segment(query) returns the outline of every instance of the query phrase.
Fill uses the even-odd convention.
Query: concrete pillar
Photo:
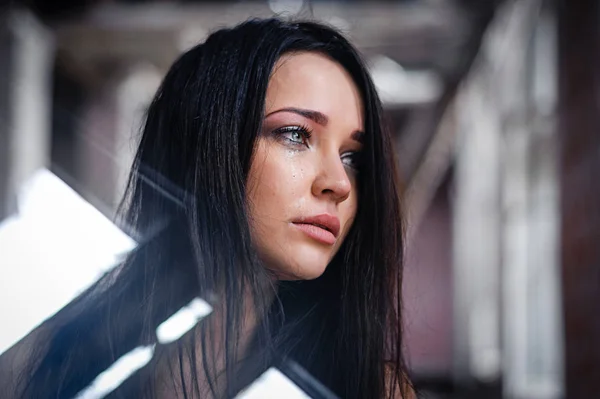
[[[555,136],[553,126],[554,93],[552,21],[546,13],[540,14],[542,1],[513,0],[503,3],[486,35],[481,51],[471,73],[455,100],[458,123],[458,132],[454,208],[455,376],[463,383],[502,382],[503,396],[507,398],[560,398],[563,394],[560,295],[558,264],[558,203]]]
[[[556,54],[555,21],[551,7],[531,8],[521,47],[518,48],[521,67],[518,72],[521,101],[512,113],[514,117],[504,136],[503,211],[504,218],[503,237],[503,343],[504,347],[503,376],[504,398],[560,399],[564,394],[562,355],[562,327],[558,240],[559,210],[555,117],[556,89]]]
[[[109,217],[113,217],[117,206],[120,202],[140,136],[146,110],[162,78],[161,71],[147,64],[136,64],[115,68],[113,73],[105,78],[105,83],[94,90],[88,92],[87,104],[82,114],[83,123],[78,126],[74,151],[77,156],[77,169],[69,172],[77,181],[78,189],[88,200]]]
[[[0,28],[0,187],[0,219],[16,210],[16,193],[22,183],[37,169],[48,166],[50,154],[49,141],[50,134],[51,74],[53,64],[54,46],[52,35],[32,14],[24,10],[14,10],[2,16],[3,22]]]
[[[142,130],[146,111],[163,77],[161,71],[149,64],[139,64],[128,69],[117,86],[116,91],[117,116],[116,133],[114,147],[114,154],[118,164],[115,175],[115,186],[114,199],[116,203],[121,200],[127,180]]]

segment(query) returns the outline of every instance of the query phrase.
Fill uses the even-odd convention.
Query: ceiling
[[[446,105],[471,64],[483,32],[492,15],[496,0],[414,0],[410,1],[339,1],[335,2],[317,1],[306,2],[298,14],[299,18],[316,19],[333,25],[342,30],[369,60],[385,60],[382,65],[405,74],[403,83],[396,82],[395,91],[404,95],[400,101],[387,101],[386,109],[392,130],[396,133],[401,170],[404,180],[409,181],[426,151]],[[205,39],[210,32],[224,26],[230,26],[251,17],[269,17],[275,14],[268,1],[245,2],[161,1],[130,1],[84,0],[76,7],[62,7],[67,1],[57,2],[35,1],[41,14],[54,34],[59,60],[88,84],[101,86],[106,78],[133,64],[147,63],[165,72],[177,56],[187,48]],[[431,82],[422,76],[424,72],[439,82],[439,90],[430,91],[433,95],[416,100],[418,91]],[[415,73],[421,74],[421,87]],[[378,74],[372,71],[376,82]]]

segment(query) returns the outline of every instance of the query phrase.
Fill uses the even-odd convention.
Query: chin
[[[282,268],[278,268],[277,274],[280,276],[280,280],[314,280],[321,276],[327,268],[328,262],[321,259],[320,260],[310,261],[304,261],[300,264],[296,262],[289,264]]]
[[[294,245],[285,247],[278,245],[270,247],[274,250],[262,254],[261,258],[268,269],[275,274],[277,279],[290,281],[295,280],[311,280],[316,279],[324,273],[332,257],[331,249],[318,246],[311,243],[301,242]]]
[[[324,267],[305,267],[299,270],[300,271],[295,274],[297,274],[295,279],[298,280],[313,280],[319,278],[325,272],[326,268],[326,266],[322,266]]]

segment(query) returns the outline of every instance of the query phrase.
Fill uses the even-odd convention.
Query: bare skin
[[[361,148],[360,138],[364,129],[361,98],[352,79],[342,66],[322,54],[305,52],[287,55],[281,58],[275,68],[267,92],[264,126],[258,141],[254,160],[251,166],[248,182],[248,194],[253,240],[264,262],[281,279],[312,279],[321,275],[343,242],[351,226],[356,213],[358,201],[355,180],[356,157]],[[325,215],[315,220],[310,218]]]

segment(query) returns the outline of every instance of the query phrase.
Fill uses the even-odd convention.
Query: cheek
[[[358,203],[358,198],[356,192],[354,191],[347,200],[343,202],[340,206],[340,218],[343,224],[343,233],[345,237],[352,226],[357,213]]]
[[[303,205],[306,188],[306,169],[302,163],[300,157],[296,156],[292,152],[276,148],[276,144],[269,146],[263,142],[259,146],[249,173],[247,195],[252,223],[259,225],[269,225],[273,222],[280,222],[288,220],[295,215]]]

